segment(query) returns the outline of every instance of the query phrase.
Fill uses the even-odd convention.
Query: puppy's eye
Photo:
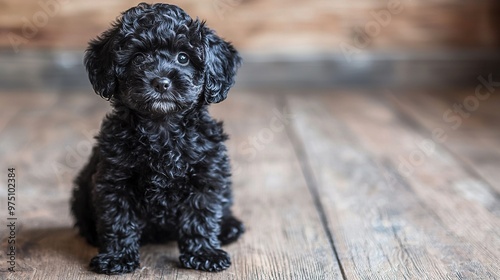
[[[133,61],[134,62],[140,62],[144,60],[145,60],[146,56],[146,55],[142,53],[138,53],[134,56]]]
[[[178,63],[182,65],[187,65],[189,62],[189,58],[187,54],[182,52],[178,54],[177,59]]]

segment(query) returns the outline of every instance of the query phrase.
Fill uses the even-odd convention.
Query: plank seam
[[[294,152],[297,158],[308,189],[312,197],[314,205],[319,216],[322,227],[325,232],[330,246],[339,267],[343,280],[347,279],[345,271],[339,257],[331,231],[329,229],[329,224],[325,214],[325,210],[320,200],[316,179],[315,179],[302,141],[294,129],[292,127],[293,121],[292,119],[292,124],[285,126],[285,130],[292,144]],[[277,100],[278,105],[290,112],[290,108],[282,94]]]

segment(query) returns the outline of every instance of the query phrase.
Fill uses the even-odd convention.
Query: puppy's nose
[[[156,78],[151,81],[152,85],[155,90],[160,93],[164,93],[168,90],[171,85],[171,83],[170,79],[166,78]]]

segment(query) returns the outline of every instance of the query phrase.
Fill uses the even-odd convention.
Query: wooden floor
[[[395,279],[500,279],[500,98],[498,90],[479,100],[472,89],[410,92],[336,90],[314,93],[233,91],[226,101],[212,107],[213,114],[224,122],[231,139],[228,143],[234,169],[235,213],[246,223],[247,231],[240,241],[224,248],[231,254],[233,264],[227,271],[214,274],[178,268],[178,251],[175,244],[144,246],[141,250],[141,268],[133,274],[120,277],[104,275],[102,279]],[[0,194],[0,279],[96,279],[97,275],[87,270],[88,261],[98,251],[79,238],[73,229],[68,207],[72,179],[86,160],[95,131],[108,108],[105,101],[90,93],[4,93],[0,96],[0,158],[2,190]],[[16,273],[7,272],[7,189],[7,167],[16,167]],[[460,114],[449,111],[465,102],[464,108]]]

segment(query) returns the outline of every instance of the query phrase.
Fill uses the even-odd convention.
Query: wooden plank
[[[51,93],[47,94],[42,94],[11,95],[12,103],[19,111],[4,130],[3,136],[0,140],[2,147],[0,155],[5,163],[19,167],[21,172],[29,170],[24,179],[26,184],[34,184],[38,185],[40,180],[46,184],[41,184],[41,191],[70,190],[72,179],[87,159],[93,142],[93,137],[108,106],[105,101],[90,94],[86,95],[66,93],[62,94]],[[58,174],[54,168],[60,169]],[[34,160],[37,166],[33,168]]]
[[[244,273],[237,275],[233,279],[341,279],[341,274],[329,244],[318,214],[301,172],[291,144],[283,127],[290,124],[286,111],[276,103],[273,95],[238,92],[222,104],[213,106],[214,115],[224,121],[231,138],[229,147],[235,173],[234,180],[236,204],[235,208],[248,227],[248,231],[244,238],[236,244],[239,254],[234,257],[237,269],[243,269]],[[249,152],[252,148],[254,153]]]
[[[270,95],[255,96],[251,93],[231,93],[231,97],[222,104],[213,107],[214,114],[225,121],[227,130],[232,137],[228,145],[235,169],[234,182],[235,214],[245,222],[248,232],[236,243],[225,247],[232,257],[233,266],[228,270],[220,273],[208,273],[178,268],[178,251],[175,243],[160,245],[148,245],[141,248],[141,269],[132,274],[124,275],[120,279],[342,279],[341,274],[324,229],[289,141],[277,113],[281,110]],[[69,213],[69,199],[72,178],[79,169],[72,166],[80,163],[78,159],[66,160],[73,150],[78,151],[78,143],[88,143],[87,131],[99,125],[99,121],[108,109],[107,103],[95,96],[74,94],[70,95],[60,95],[53,107],[22,113],[4,129],[13,144],[16,140],[22,143],[17,146],[0,146],[0,150],[5,157],[0,157],[1,166],[15,163],[18,167],[19,222],[21,226],[17,235],[17,273],[5,273],[5,254],[0,254],[0,278],[21,279],[94,279],[97,275],[87,270],[88,261],[96,254],[96,249],[86,244],[71,227],[72,223]],[[50,163],[58,163],[66,168],[62,176],[55,176]],[[2,229],[0,236],[3,245],[6,235]],[[1,193],[0,199],[5,202],[5,194]],[[115,279],[104,275],[102,279]],[[5,211],[0,211],[3,219]],[[22,133],[15,133],[18,128]]]
[[[500,226],[498,214],[498,198],[491,196],[484,200],[472,198],[468,192],[472,186],[484,192],[484,182],[472,177],[450,154],[438,147],[427,158],[424,163],[414,168],[407,177],[399,170],[400,159],[420,149],[416,144],[426,139],[414,130],[411,124],[404,122],[386,105],[373,98],[351,92],[314,97],[299,95],[288,98],[290,106],[296,118],[294,127],[297,137],[302,141],[304,153],[311,167],[311,172],[316,180],[320,200],[325,212],[338,254],[347,278],[360,279],[426,279],[461,278],[474,279],[499,277],[500,238],[497,230]]]
[[[497,194],[500,193],[500,175],[498,171],[500,167],[500,133],[497,128],[500,117],[498,110],[500,103],[500,96],[492,94],[485,100],[478,100],[475,96],[475,89],[440,92],[421,92],[410,94],[397,94],[387,93],[386,95],[402,113],[414,119],[421,125],[423,130],[431,132],[437,129],[442,130],[447,138],[441,143],[461,160],[467,167],[487,181]],[[447,113],[457,105],[462,106],[464,114],[454,113]],[[468,101],[475,106],[469,112],[463,104]]]
[[[6,273],[5,254],[1,255],[0,277],[7,275],[7,279],[54,279],[57,268],[65,271],[60,278],[71,279],[82,270],[92,255],[96,254],[97,250],[85,245],[83,240],[77,238],[72,228],[68,210],[71,181],[80,167],[74,166],[64,161],[69,154],[67,147],[76,150],[76,140],[84,138],[80,130],[82,121],[92,122],[96,108],[102,108],[94,102],[94,97],[83,98],[77,94],[59,94],[54,92],[14,93],[4,95],[8,104],[18,108],[18,112],[5,127],[0,138],[0,165],[4,171],[8,167],[15,167],[17,176],[16,197],[17,204],[18,230],[16,235],[17,255],[15,273]],[[53,163],[59,163],[65,167],[65,174],[57,174],[53,168]],[[0,193],[2,208],[6,201],[6,193]],[[1,230],[0,239],[5,241],[6,232]],[[6,211],[1,211],[0,216],[5,220]],[[99,125],[98,120],[92,125]]]
[[[8,122],[15,118],[15,116],[19,113],[21,109],[27,109],[46,108],[52,106],[57,100],[57,94],[52,92],[39,93],[21,92],[12,92],[5,91],[1,92],[0,113],[0,133],[5,128]]]

